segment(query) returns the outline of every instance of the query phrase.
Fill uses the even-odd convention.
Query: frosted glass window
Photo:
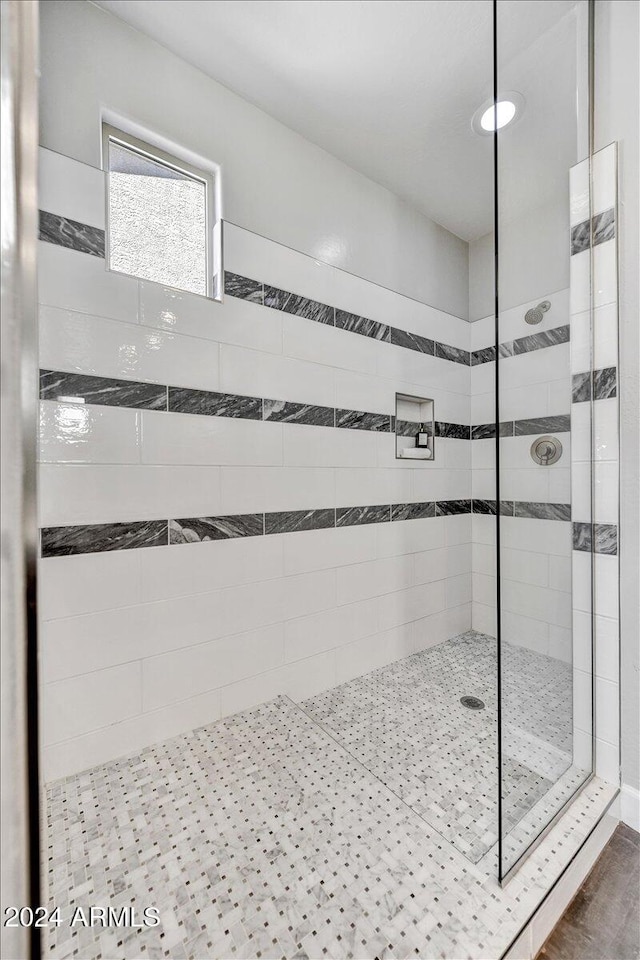
[[[110,269],[202,295],[209,295],[211,291],[208,210],[210,184],[204,174],[202,179],[182,170],[177,159],[175,167],[164,160],[113,139],[107,137],[108,162],[108,253]]]

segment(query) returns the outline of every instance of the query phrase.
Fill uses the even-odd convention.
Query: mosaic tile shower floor
[[[67,921],[75,906],[158,907],[162,924],[144,929],[70,929],[68,921],[48,932],[48,955],[59,960],[76,957],[82,960],[269,958],[480,958],[499,956],[589,831],[613,794],[613,789],[593,780],[504,890],[497,885],[495,849],[474,865],[294,703],[282,696],[266,704],[51,785],[48,791],[48,896]]]
[[[461,852],[476,863],[498,839],[497,782],[496,638],[471,631],[353,680],[304,702],[301,706],[345,748]],[[505,752],[503,760],[503,813],[506,830],[512,830],[571,765],[572,707],[571,667],[567,664],[527,649],[503,645]],[[471,711],[459,702],[464,694],[479,698],[487,705],[485,710]]]

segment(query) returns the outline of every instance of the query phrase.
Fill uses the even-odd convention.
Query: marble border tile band
[[[335,409],[335,424],[336,428],[349,429],[362,429],[377,432],[384,432],[388,433],[392,432],[392,419],[391,415],[385,414],[378,414],[352,410],[340,409]]]
[[[150,409],[183,414],[294,423],[304,425],[363,430],[393,434],[395,430],[395,416],[391,414],[345,409],[287,401],[125,380],[48,370],[40,370],[40,399],[61,402],[71,402]],[[443,438],[470,439],[470,425],[438,421],[436,425],[436,436]],[[411,434],[416,433],[418,423],[412,425]]]
[[[398,437],[415,437],[418,429],[422,425],[417,421],[410,421],[398,418],[392,418],[392,429]],[[432,435],[432,422],[422,423],[423,431],[429,435]],[[467,426],[465,425],[458,425],[461,427]]]
[[[40,373],[40,400],[127,407],[201,416],[210,416],[292,423],[303,425],[353,429],[393,434],[396,429],[395,415],[330,407],[318,405],[202,390],[43,369]],[[568,432],[570,428],[570,414],[561,414],[553,416],[501,422],[500,435],[505,437],[550,432]],[[435,437],[442,439],[488,439],[495,436],[495,424],[468,425],[442,421],[435,421]],[[419,424],[400,420],[398,435],[409,436],[414,435]]]
[[[75,373],[71,374],[41,369],[39,380],[40,399],[57,401],[167,411],[167,387],[163,385],[95,376]]]
[[[543,417],[518,420],[514,421],[514,434],[517,436],[529,436],[538,434],[559,433],[569,433],[571,428],[570,415],[565,415],[547,416]]]
[[[616,556],[618,552],[618,530],[616,524],[584,522],[574,521],[572,525],[572,538],[573,550],[584,552],[594,552],[600,554]]]
[[[259,536],[264,533],[264,514],[247,514],[245,515],[215,516],[211,517],[169,520],[169,544],[201,542],[234,538]]]
[[[84,224],[63,216],[40,210],[39,215],[39,239],[48,242],[104,259],[105,255],[105,230]]]
[[[582,372],[572,375],[572,402],[575,403],[590,401],[592,396],[592,376],[591,372]]]
[[[391,521],[397,521],[415,519],[433,518],[436,514],[436,504],[434,500],[420,503],[408,503],[392,505],[391,510]]]
[[[463,499],[302,510],[178,519],[123,522],[41,528],[41,553],[43,557],[59,557],[73,554],[109,551],[139,547],[193,543],[343,527],[471,514],[496,515],[495,501],[482,499]],[[520,518],[570,521],[570,504],[510,501],[500,501],[500,515]],[[596,552],[612,554],[617,553],[617,528],[615,524],[595,524]],[[573,522],[573,549],[591,549],[591,525]]]
[[[264,306],[324,324],[335,326],[335,308],[317,301],[265,284],[264,289]]]
[[[594,548],[596,553],[608,555],[617,555],[618,551],[618,529],[616,524],[604,523],[595,522],[594,525]]]
[[[494,439],[496,434],[496,427],[495,423],[490,423],[471,426],[471,437],[473,440],[486,439]],[[499,432],[501,437],[512,437],[515,433],[515,421],[502,421],[499,426]]]
[[[490,361],[495,358],[495,350],[492,345],[472,352],[384,324],[241,275],[225,271],[224,288],[227,295],[318,322],[360,335],[467,366]],[[40,240],[105,258],[105,231],[44,211],[40,211]],[[569,341],[569,326],[566,325],[500,344],[499,353],[501,357],[513,356]]]
[[[295,423],[306,425],[335,427],[336,410],[330,407],[266,399],[263,402],[263,411],[262,418],[266,421]]]
[[[570,341],[570,326],[567,324],[526,336],[510,341],[506,341],[500,344],[498,352],[501,359],[518,356],[531,352],[566,343]],[[495,346],[488,346],[472,352],[471,364],[476,365],[493,361],[495,357]]]
[[[174,387],[168,386],[168,412],[205,416],[231,417],[235,418],[259,420],[263,419],[263,402],[261,398],[235,395],[195,389]]]
[[[571,505],[555,503],[500,500],[500,516],[511,516],[515,518],[540,519],[559,521],[571,521]],[[497,511],[495,500],[483,499],[474,499],[472,502],[474,514],[487,514],[495,516]]]
[[[444,438],[470,440],[472,430],[471,426],[444,422],[440,421],[435,421],[435,438]]]
[[[392,506],[387,504],[385,505],[365,506],[341,508],[336,509],[336,527],[340,527],[387,522],[391,522]]]
[[[98,552],[106,552],[146,547],[165,546],[169,543],[168,532],[168,524],[166,520],[123,522],[41,528],[41,557],[57,557]]]
[[[599,368],[591,372],[587,371],[572,375],[572,402],[576,403],[588,401],[592,399],[595,401],[617,397],[617,371],[616,367]]]
[[[585,220],[571,228],[571,256],[588,250],[593,242],[593,247],[615,238],[616,232],[614,207],[594,215],[590,219]]]
[[[264,285],[261,283],[237,274],[225,270],[224,281],[225,293],[230,296],[261,304],[264,304]]]
[[[391,342],[391,329],[388,325],[351,313],[336,308],[335,315],[335,326],[341,329],[374,339],[380,340],[386,342]]]
[[[334,508],[274,512],[265,514],[264,531],[266,535],[332,528],[336,525],[336,512]]]
[[[390,333],[390,344],[401,347],[428,355],[433,356],[435,353],[435,344],[433,340],[420,335],[392,327]]]
[[[279,290],[264,284],[264,305],[273,309],[282,310],[356,334],[417,352],[469,366],[471,362],[471,355],[469,351],[436,341],[430,338],[383,323],[285,291]],[[225,293],[256,301],[255,291],[262,284],[248,278],[239,278],[234,274],[230,275],[230,282],[228,288],[225,275]],[[248,294],[243,293],[243,284]]]
[[[514,501],[514,516],[519,518],[542,519],[569,521],[571,520],[571,508],[570,504],[539,502],[526,502]]]

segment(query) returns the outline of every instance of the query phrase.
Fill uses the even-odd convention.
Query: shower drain
[[[460,700],[461,704],[466,707],[473,710],[479,710],[485,708],[485,703],[480,699],[476,697],[472,696],[463,696]]]

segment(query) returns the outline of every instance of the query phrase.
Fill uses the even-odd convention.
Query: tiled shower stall
[[[50,929],[46,945],[49,957],[467,957],[510,956],[509,947],[608,811],[619,782],[617,146],[563,169],[561,210],[532,243],[532,263],[554,235],[562,262],[509,287],[504,278],[515,259],[527,260],[529,212],[507,228],[520,238],[494,275],[494,232],[467,243],[271,117],[93,4],[56,2],[43,13],[43,133],[39,150],[38,345],[40,411],[38,457],[40,721],[46,818],[44,871],[54,899],[70,911],[87,897],[118,906],[157,902],[162,924],[142,931]],[[193,115],[214,103],[217,190],[224,199],[206,230],[215,240],[213,295],[206,296],[114,268],[109,171],[100,167],[97,129],[157,133],[158,152],[193,128]],[[586,4],[578,2],[561,25],[572,45],[584,38]],[[79,77],[92,79],[76,96],[73,122],[59,97]],[[117,222],[119,243],[148,211],[139,206]],[[121,78],[102,50],[149,78],[138,88],[125,68]],[[148,91],[172,76],[180,97]],[[587,116],[570,117],[581,137]],[[161,201],[148,182],[148,206]]]
[[[493,317],[470,324],[226,223],[224,228],[225,298],[223,304],[104,270],[104,174],[42,149],[40,276],[42,615],[44,620],[46,777],[54,779],[242,709],[285,691],[297,701],[473,628],[495,637],[495,373]],[[570,369],[570,297],[565,289],[538,297],[550,305],[534,334],[523,319],[535,301],[505,311],[500,320],[501,521],[504,577],[502,624],[506,641],[571,664],[571,420],[590,413],[588,380],[574,373],[573,398],[570,371],[587,365],[576,344]],[[395,457],[395,397],[397,392],[433,398],[435,418],[434,460],[416,463]],[[598,560],[616,555],[614,447],[602,434],[599,481]],[[615,433],[616,360],[607,329],[593,382],[599,430]],[[534,437],[552,433],[561,440],[566,457],[542,470],[528,455]],[[612,220],[594,248],[600,259],[616,244]],[[606,290],[598,317],[615,324],[615,296]],[[574,523],[574,547],[581,552],[592,542],[581,521]],[[574,462],[578,499],[591,488]],[[610,599],[603,625],[616,618]]]
[[[100,250],[103,173],[81,169],[92,180],[85,203],[94,202],[93,232],[70,224],[87,222],[89,213],[58,202],[77,165],[43,150],[42,170],[52,170],[42,201],[45,211],[40,252],[42,442],[42,601],[45,624],[47,772],[53,779],[151,742],[256,704],[282,691],[299,700],[471,628],[472,455],[470,385],[470,324],[364,281],[226,223],[224,304],[104,271]],[[434,461],[417,464],[395,458],[395,392],[433,398],[436,422]]]

